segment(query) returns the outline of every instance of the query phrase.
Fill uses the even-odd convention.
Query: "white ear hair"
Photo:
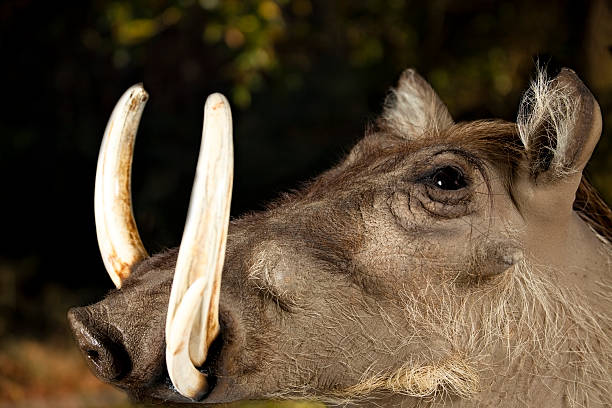
[[[428,83],[413,69],[407,69],[402,73],[397,87],[391,91],[385,102],[385,107],[381,118],[383,126],[390,128],[409,139],[416,139],[427,131],[439,131],[450,127],[454,123],[448,109]]]

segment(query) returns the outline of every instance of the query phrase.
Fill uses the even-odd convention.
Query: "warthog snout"
[[[90,368],[98,378],[108,382],[119,380],[131,371],[131,361],[120,339],[119,335],[113,332],[113,327],[108,325],[104,331],[100,326],[99,320],[91,317],[85,308],[72,308],[68,313],[68,319],[76,340],[85,357]]]

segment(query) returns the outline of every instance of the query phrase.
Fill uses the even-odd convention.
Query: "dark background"
[[[95,301],[112,287],[98,252],[93,216],[93,193],[97,154],[105,124],[117,99],[130,85],[142,81],[150,96],[139,130],[134,162],[133,181],[134,211],[140,232],[149,253],[179,245],[199,148],[203,105],[207,94],[219,91],[228,96],[234,111],[235,172],[232,215],[259,209],[280,192],[294,187],[340,160],[380,111],[384,97],[404,68],[414,67],[434,86],[457,120],[496,117],[514,121],[519,101],[538,60],[554,71],[564,65],[575,69],[601,103],[605,132],[587,172],[609,203],[612,199],[611,147],[612,98],[612,4],[608,1],[453,1],[205,0],[101,1],[58,2],[21,0],[0,2],[1,99],[0,120],[1,229],[0,240],[0,361],[0,394],[9,393],[8,404],[27,401],[32,374],[8,350],[22,349],[25,341],[43,351],[69,344],[65,318],[67,307]],[[41,399],[58,393],[47,390],[42,379],[38,386]]]

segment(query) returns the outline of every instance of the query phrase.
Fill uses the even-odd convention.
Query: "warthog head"
[[[105,265],[117,288],[95,305],[72,309],[68,314],[76,339],[95,375],[127,391],[137,399],[176,402],[222,403],[245,399],[312,399],[331,403],[378,404],[389,406],[556,406],[612,404],[611,212],[581,175],[601,134],[601,113],[595,98],[571,70],[565,69],[551,80],[540,71],[519,107],[517,123],[493,120],[456,123],[431,87],[414,70],[405,71],[387,100],[381,117],[344,160],[300,189],[277,200],[268,210],[229,221],[232,168],[231,118],[228,103],[221,95],[210,96],[205,109],[203,142],[186,227],[180,247],[149,257],[141,244],[131,211],[130,170],[134,137],[147,95],[140,86],[133,87],[121,98],[108,124],[99,158],[95,202],[98,237]]]

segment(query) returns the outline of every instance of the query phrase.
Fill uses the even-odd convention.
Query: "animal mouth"
[[[220,312],[219,317],[219,321],[220,329],[218,334],[208,348],[206,360],[202,366],[198,367],[198,370],[207,377],[208,388],[206,393],[200,396],[199,401],[203,402],[213,398],[219,394],[218,385],[223,385],[224,373],[224,358],[226,355],[230,340],[232,336],[230,333],[230,328],[228,324],[228,319],[224,318],[225,313]]]
[[[204,111],[204,123],[200,153],[185,227],[178,255],[169,302],[165,329],[167,371],[172,384],[182,396],[198,401],[212,393],[212,383],[218,382],[212,368],[219,359],[218,344],[224,344],[224,336],[220,336],[219,303],[221,280],[229,220],[233,173],[233,154],[231,113],[227,99],[219,94],[213,94],[207,99]],[[134,144],[139,121],[148,97],[141,85],[136,85],[127,90],[117,104],[108,123],[99,154],[94,201],[96,225],[99,247],[107,270],[118,289],[129,275],[133,264],[148,256],[138,233],[132,210],[131,193],[131,168]]]
[[[183,395],[174,385],[167,370],[164,374],[164,379],[159,382],[163,385],[157,389],[161,392],[147,393],[155,398],[157,402],[173,402],[181,404],[190,403],[210,404],[212,405],[229,403],[241,399],[240,389],[234,381],[235,376],[231,372],[232,356],[240,347],[236,339],[236,331],[239,330],[238,325],[231,312],[225,310],[220,304],[219,319],[220,328],[219,333],[209,347],[206,360],[203,365],[196,369],[207,378],[207,385],[206,392],[199,395],[197,399]]]
[[[207,359],[204,365],[198,369],[208,377],[208,393],[202,396],[202,400],[205,400],[214,390],[218,380],[219,368],[221,361],[221,355],[224,343],[224,335],[222,330],[209,347]]]
[[[205,392],[200,394],[197,399],[182,394],[173,383],[167,368],[163,364],[157,377],[148,381],[141,387],[134,387],[134,384],[125,384],[120,381],[111,383],[124,390],[135,403],[155,406],[160,405],[174,407],[180,407],[192,404],[204,404],[215,405],[235,401],[236,389],[234,385],[234,376],[228,374],[232,354],[240,346],[234,342],[236,325],[231,313],[224,310],[220,307],[219,317],[220,329],[219,333],[209,347],[205,364],[196,368],[207,380],[207,386]]]

